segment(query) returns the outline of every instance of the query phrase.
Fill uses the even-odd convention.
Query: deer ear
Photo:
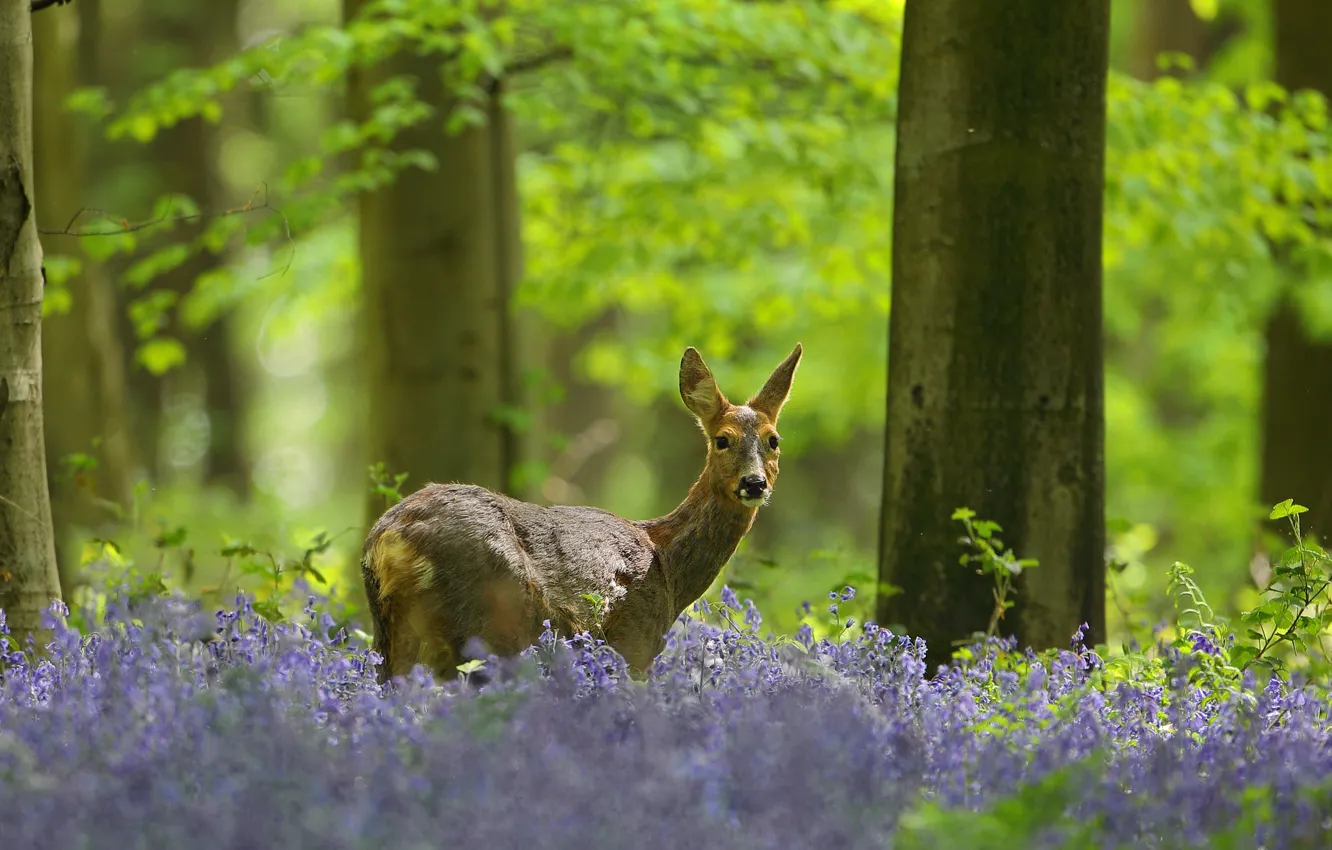
[[[780,412],[788,397],[795,372],[802,354],[802,346],[798,342],[794,349],[774,371],[760,391],[748,401],[748,406],[763,414],[775,423]]]
[[[703,423],[708,423],[717,418],[728,403],[718,388],[713,375],[695,348],[689,346],[684,353],[680,367],[679,382],[680,394],[687,408]]]

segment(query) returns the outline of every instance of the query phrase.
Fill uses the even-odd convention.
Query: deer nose
[[[757,496],[762,495],[767,488],[767,483],[765,477],[760,474],[753,474],[744,476],[740,480],[740,488],[745,496]]]

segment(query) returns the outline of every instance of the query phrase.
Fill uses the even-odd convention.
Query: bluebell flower
[[[735,610],[739,610],[741,606],[733,590],[727,585],[723,585],[721,592],[721,603],[727,607]]]

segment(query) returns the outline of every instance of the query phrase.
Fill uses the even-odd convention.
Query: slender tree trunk
[[[1244,21],[1230,10],[1222,10],[1213,20],[1204,20],[1195,13],[1192,0],[1138,0],[1133,19],[1133,37],[1127,64],[1129,73],[1141,79],[1152,80],[1163,75],[1157,64],[1159,55],[1166,52],[1181,53],[1193,58],[1196,71],[1204,71],[1227,42],[1242,31]],[[1179,77],[1178,70],[1170,72]]]
[[[1267,354],[1264,368],[1260,494],[1266,506],[1290,497],[1312,509],[1304,518],[1305,527],[1325,539],[1332,531],[1332,444],[1328,440],[1328,422],[1332,420],[1332,342],[1311,337],[1293,301],[1283,296],[1266,329]],[[1276,82],[1291,90],[1312,89],[1332,98],[1332,5],[1324,0],[1278,0],[1274,3],[1276,42]]]
[[[129,505],[132,469],[125,409],[124,354],[118,332],[114,292],[105,273],[75,237],[50,236],[45,243],[49,254],[66,254],[79,259],[84,270],[66,282],[72,300],[68,312],[43,319],[44,404],[45,432],[56,546],[63,594],[68,597],[78,580],[81,534],[113,517],[98,499]],[[88,77],[80,67],[80,22],[73,9],[34,16],[34,155],[41,226],[48,230],[60,230],[87,202],[88,130],[63,108],[63,99]],[[99,462],[91,476],[73,476],[60,467],[63,458],[75,453],[89,453]]]
[[[186,387],[201,390],[203,405],[209,421],[209,440],[202,462],[202,479],[205,483],[226,486],[244,497],[250,490],[249,463],[243,434],[245,391],[231,341],[232,318],[224,314],[198,330],[181,328],[180,332],[187,349],[187,362],[183,370],[157,379],[144,374],[145,394],[157,398],[154,415],[159,416],[172,395]],[[194,117],[160,134],[153,142],[152,153],[163,174],[160,190],[185,194],[206,210],[223,209],[229,202],[218,170],[220,127]],[[163,45],[174,46],[179,51],[178,64],[202,67],[223,59],[236,48],[238,0],[212,0],[204,5],[176,0],[158,0],[153,5],[155,13],[148,23],[151,38]],[[182,298],[192,290],[198,278],[226,262],[223,256],[201,251],[157,282],[158,286],[179,292]]]
[[[113,99],[123,99],[155,75],[138,71],[145,51],[121,49],[123,45],[147,43],[144,20],[152,14],[142,3],[127,9],[122,6],[119,14],[104,14],[103,0],[78,0],[69,7],[77,13],[79,25],[79,59],[82,77],[106,88]],[[99,267],[110,283],[109,293],[115,300],[109,314],[114,316],[117,335],[123,343],[120,371],[123,377],[132,468],[133,474],[156,478],[159,451],[160,401],[157,381],[134,361],[136,336],[128,307],[136,294],[116,285],[133,259],[122,255],[109,258]],[[151,200],[159,191],[145,179],[125,180],[118,176],[133,173],[145,174],[143,161],[150,156],[143,145],[109,145],[90,142],[88,150],[86,195],[79,206],[122,211],[129,216],[148,209]]]
[[[42,256],[35,214],[32,133],[33,42],[28,0],[0,0],[0,606],[14,635],[21,641],[41,627],[41,613],[60,592],[51,521],[43,436],[41,336]]]
[[[429,120],[398,135],[394,148],[428,150],[439,163],[434,171],[411,170],[389,186],[364,194],[360,200],[360,251],[369,378],[370,462],[383,462],[389,472],[409,473],[404,493],[431,481],[461,481],[506,491],[517,456],[519,440],[497,415],[517,399],[517,364],[508,313],[508,298],[520,271],[512,121],[499,107],[499,93],[493,94],[488,125],[447,136],[443,127],[452,106],[445,94],[439,57],[421,58],[404,54],[353,75],[349,93],[351,116],[360,121],[368,115],[368,93],[389,77],[406,74],[417,80],[417,96],[437,110]],[[345,16],[349,20],[362,5],[362,0],[345,0]],[[372,521],[382,510],[382,501],[373,497],[367,506]]]
[[[1208,25],[1194,13],[1191,0],[1138,0],[1133,18],[1133,43],[1128,65],[1130,73],[1139,78],[1149,80],[1157,78],[1162,73],[1157,64],[1159,54],[1167,52],[1183,53],[1198,61],[1207,42]]]
[[[563,398],[543,413],[541,429],[546,433],[560,435],[569,441],[562,451],[553,452],[553,462],[541,495],[545,501],[564,504],[599,504],[603,496],[604,477],[620,448],[623,429],[616,416],[615,395],[608,387],[579,376],[576,369],[577,358],[599,335],[613,333],[619,320],[617,312],[609,311],[574,331],[553,334],[548,342],[545,361],[552,376],[565,389]]]
[[[961,505],[1002,524],[1004,543],[1042,563],[1034,578],[1020,582],[1017,603],[1000,627],[1034,648],[1065,646],[1080,623],[1089,623],[1091,640],[1104,639],[1104,500],[1101,254],[1109,0],[1051,4],[1041,0],[1011,0],[1002,4],[939,0],[906,4],[899,109],[885,470],[879,577],[905,591],[878,604],[878,619],[927,640],[932,664],[948,660],[952,642],[986,629],[993,606],[991,581],[958,564],[960,526],[949,517]]]

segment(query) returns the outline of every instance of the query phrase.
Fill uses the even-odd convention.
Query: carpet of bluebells
[[[1037,656],[998,642],[928,676],[922,643],[868,625],[842,640],[816,640],[807,629],[788,641],[761,639],[759,613],[727,592],[721,612],[702,603],[681,620],[646,683],[629,679],[618,656],[587,636],[545,639],[518,660],[487,659],[463,681],[438,684],[425,675],[385,693],[375,684],[373,653],[311,607],[297,620],[271,625],[242,598],[233,609],[210,613],[184,600],[114,601],[87,635],[62,625],[63,606],[52,610],[53,638],[38,662],[10,651],[0,686],[0,848],[376,848],[779,848],[1332,847],[1332,723],[1325,689],[1280,678],[1219,691],[1189,683],[1189,651],[1145,661],[1136,674],[1118,676],[1075,635],[1068,651]]]

